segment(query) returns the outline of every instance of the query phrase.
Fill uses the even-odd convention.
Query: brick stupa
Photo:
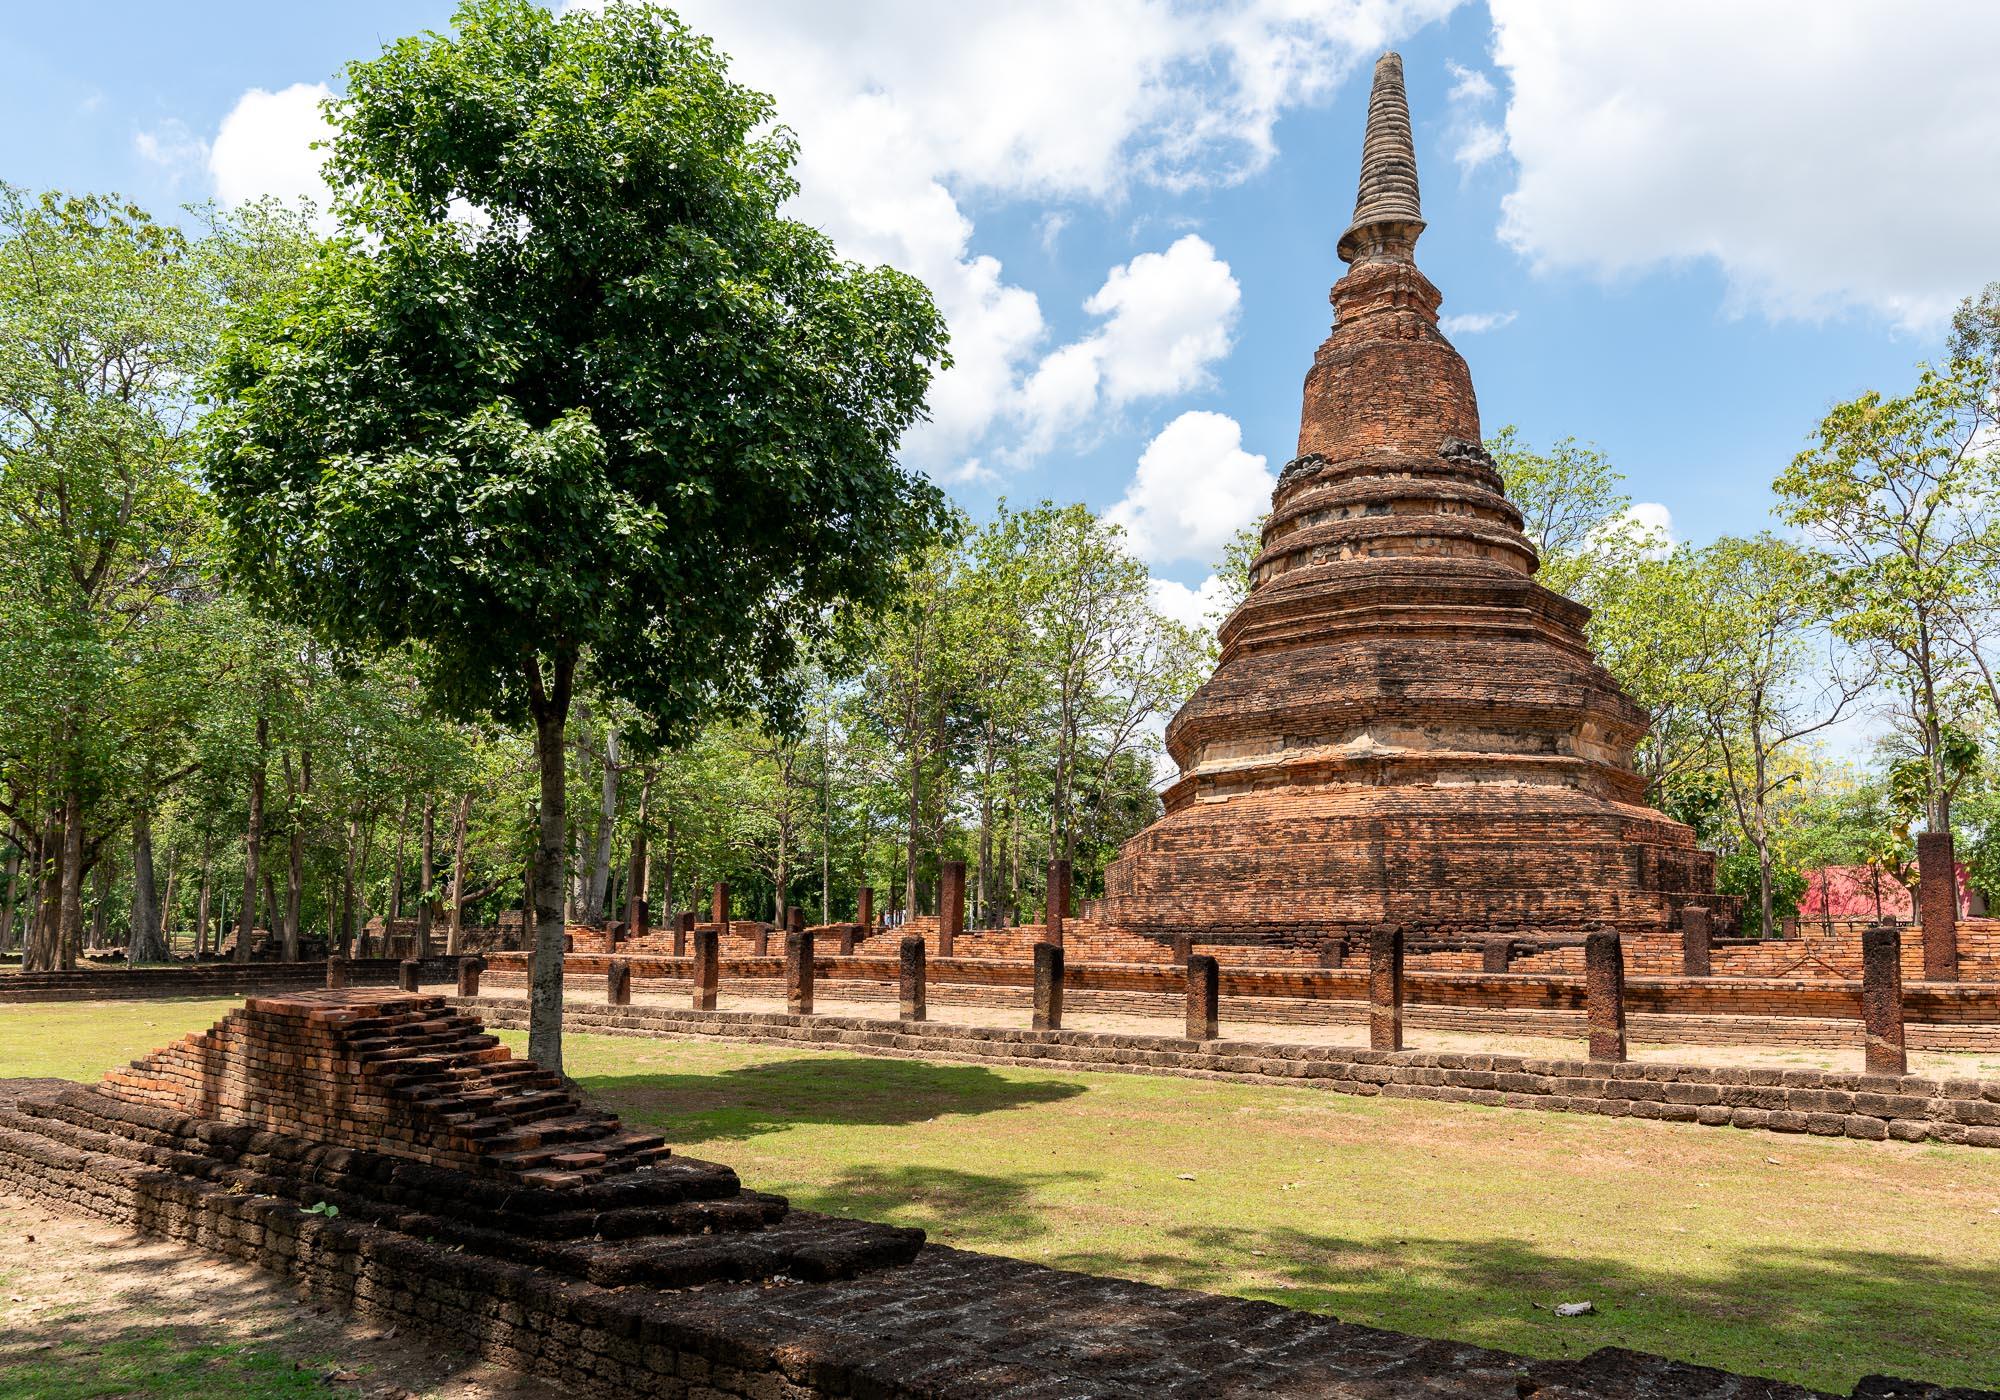
[[[1164,795],[1165,817],[1128,842],[1106,875],[1105,922],[1140,931],[1235,930],[1253,940],[1344,930],[1386,919],[1446,931],[1670,926],[1682,901],[1713,892],[1713,857],[1696,849],[1691,830],[1647,806],[1631,757],[1649,718],[1593,660],[1583,633],[1589,610],[1535,582],[1538,557],[1486,451],[1468,368],[1438,328],[1439,292],[1413,262],[1423,223],[1400,57],[1388,53],[1375,67],[1355,218],[1336,249],[1350,269],[1331,291],[1336,323],[1306,375],[1298,453],[1281,472],[1247,598],[1221,628],[1219,667],[1167,727],[1167,747],[1181,773]]]

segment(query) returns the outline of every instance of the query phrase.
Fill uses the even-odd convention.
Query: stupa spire
[[[1421,214],[1416,159],[1400,54],[1389,52],[1380,56],[1375,67],[1361,161],[1357,200],[1353,221],[1337,244],[1337,255],[1350,264],[1367,255],[1408,261],[1425,224]]]

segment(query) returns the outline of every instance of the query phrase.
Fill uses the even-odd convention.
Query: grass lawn
[[[1884,1372],[1955,1384],[2000,1384],[2000,1152],[1792,1137],[1625,1120],[1346,1097],[1308,1088],[1237,1085],[1159,1077],[935,1064],[824,1052],[574,1035],[569,1070],[631,1121],[663,1131],[681,1152],[731,1163],[750,1185],[787,1194],[801,1206],[926,1227],[937,1241],[1065,1267],[1273,1300],[1375,1325],[1543,1355],[1572,1355],[1614,1344],[1846,1392],[1862,1374]],[[0,1073],[87,1076],[216,1017],[228,1002],[0,1008]],[[1594,1317],[1556,1319],[1555,1303],[1590,1299]]]

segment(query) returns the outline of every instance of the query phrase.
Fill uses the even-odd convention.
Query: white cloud
[[[1243,451],[1240,424],[1225,414],[1191,410],[1174,419],[1147,445],[1123,497],[1106,512],[1105,519],[1124,528],[1134,553],[1154,565],[1188,559],[1203,563],[1218,558],[1235,533],[1264,513],[1276,481],[1263,456]]]
[[[1583,268],[1610,277],[1693,260],[1713,260],[1729,281],[1728,310],[1808,319],[1850,308],[1863,308],[1913,332],[1934,329],[1958,299],[1993,275],[1994,230],[2000,227],[2000,104],[1994,104],[1991,65],[1969,57],[2000,49],[2000,6],[1968,0],[1912,7],[1782,0],[1747,6],[1728,0],[1662,0],[1608,9],[1595,0],[1493,0],[1496,62],[1512,80],[1505,134],[1518,179],[1503,203],[1501,237],[1543,268]]]
[[[297,83],[275,92],[259,88],[247,89],[223,120],[208,153],[207,166],[219,201],[232,206],[270,195],[291,202],[309,198],[324,216],[330,194],[319,173],[326,151],[312,149],[313,142],[329,138],[333,133],[319,111],[319,103],[331,94],[325,83]]]
[[[186,123],[176,118],[167,118],[152,128],[135,132],[133,139],[134,150],[144,160],[162,170],[172,184],[177,186],[184,180],[205,168],[209,155],[209,145],[191,130]]]
[[[1504,154],[1506,147],[1504,133],[1498,128],[1486,122],[1474,122],[1460,130],[1456,138],[1452,154],[1463,175],[1467,175]]]
[[[1642,557],[1655,560],[1666,558],[1672,552],[1675,541],[1671,513],[1666,505],[1656,502],[1637,502],[1594,529],[1587,548],[1596,549],[1607,548],[1615,542],[1633,549]]]
[[[1519,313],[1511,311],[1500,312],[1465,313],[1441,317],[1439,323],[1441,330],[1448,336],[1479,334],[1503,328],[1513,322]]]
[[[1273,153],[1272,129],[1286,108],[1322,100],[1383,47],[1454,7],[1458,0],[1338,0],[1238,0],[1205,10],[1166,0],[1022,0],[980,8],[913,0],[682,0],[673,7],[691,27],[714,38],[739,80],[774,95],[781,120],[800,136],[800,194],[790,212],[826,230],[848,257],[900,266],[930,284],[951,329],[954,364],[932,387],[932,420],[905,439],[905,456],[943,477],[968,453],[1018,462],[1025,454],[984,443],[987,436],[1020,428],[1046,433],[1129,369],[1083,351],[1058,360],[1042,351],[1047,334],[1039,299],[976,249],[965,196],[1114,203],[1135,180],[1172,187],[1231,181],[1260,169]],[[1045,246],[1053,246],[1062,225],[1044,224]],[[1102,382],[1085,393],[1093,366]]]
[[[1208,383],[1210,366],[1228,353],[1241,298],[1240,288],[1229,267],[1206,240],[1191,234],[1182,236],[1163,253],[1144,253],[1110,270],[1103,285],[1084,304],[1085,311],[1104,320],[1095,332],[1046,356],[1022,388],[1022,413],[1029,426],[1025,449],[1030,454],[1045,449],[1059,433],[1085,421],[1102,404],[1115,408],[1136,400],[1179,394]]]
[[[1485,73],[1448,60],[1446,66],[1454,81],[1448,95],[1448,100],[1455,103],[1482,103],[1491,99],[1496,95],[1496,87]]]
[[[1221,620],[1217,615],[1221,610],[1225,595],[1224,583],[1219,576],[1210,573],[1197,588],[1191,588],[1177,581],[1153,577],[1148,580],[1150,600],[1156,611],[1190,628],[1213,630]]]

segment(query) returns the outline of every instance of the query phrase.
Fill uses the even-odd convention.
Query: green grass
[[[1304,1088],[929,1063],[748,1046],[573,1035],[568,1069],[631,1121],[663,1131],[679,1152],[731,1163],[749,1185],[788,1194],[800,1206],[925,1227],[935,1240],[1064,1267],[1272,1300],[1374,1325],[1556,1357],[1616,1344],[1845,1393],[1861,1375],[1877,1371],[1948,1383],[2000,1385],[1993,1329],[2000,1284],[2000,1152],[1863,1143],[1463,1106],[1360,1099]],[[9,1073],[88,1075],[214,1018],[227,1002],[0,1009],[0,1064]],[[1555,1303],[1588,1298],[1596,1316],[1557,1320]]]
[[[153,1400],[282,1400],[287,1397],[328,1394],[318,1369],[303,1370],[273,1352],[253,1346],[187,1341],[166,1328],[136,1329],[107,1341],[67,1339],[11,1362],[0,1375],[0,1399],[85,1400],[89,1397],[143,1396]]]

